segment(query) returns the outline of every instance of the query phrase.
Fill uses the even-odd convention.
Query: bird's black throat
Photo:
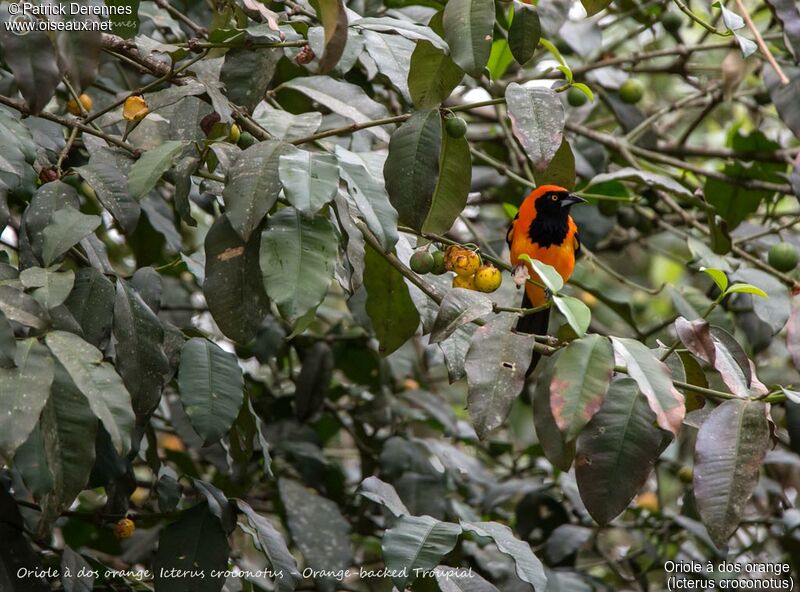
[[[569,214],[566,208],[560,208],[559,210],[545,213],[539,212],[530,225],[528,231],[528,235],[532,243],[537,243],[541,248],[546,248],[553,245],[560,245],[564,243],[568,233],[568,220]]]

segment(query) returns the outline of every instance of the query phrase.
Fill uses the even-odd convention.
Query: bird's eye
[[[552,195],[551,198],[552,201],[558,201],[559,198],[558,195]]]

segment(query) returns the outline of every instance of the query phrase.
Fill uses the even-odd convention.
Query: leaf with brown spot
[[[575,439],[583,428],[600,408],[611,380],[614,366],[613,350],[608,338],[594,334],[572,342],[565,350],[558,360],[550,387],[550,407],[556,424],[567,442]]]
[[[800,371],[800,288],[792,291],[791,304],[791,310],[789,319],[787,325],[786,346],[796,369]]]
[[[469,389],[468,398],[468,407],[477,435],[482,439],[501,425],[506,418],[513,402],[520,392],[524,383],[526,370],[531,357],[534,341],[531,336],[518,334],[510,330],[516,318],[511,315],[501,315],[475,331],[465,362],[465,367]]]
[[[647,346],[633,339],[612,337],[615,354],[625,363],[629,376],[635,380],[656,415],[656,421],[660,427],[675,434],[679,431],[685,412],[684,397],[673,385],[669,368],[662,362],[658,360]]]
[[[645,482],[651,471],[654,463],[669,440],[666,433],[653,425],[655,417],[645,398],[641,396],[636,382],[628,377],[613,381],[601,408],[578,437],[575,474],[580,496],[591,516],[601,525],[609,522],[624,510]]]
[[[700,428],[695,447],[694,490],[698,510],[712,540],[717,546],[722,547],[738,526],[746,505],[758,482],[759,468],[769,445],[769,430],[766,405],[762,402],[733,399],[723,403],[714,410]]]
[[[545,457],[556,467],[564,471],[568,471],[575,455],[575,441],[566,442],[553,417],[550,402],[550,386],[555,369],[564,350],[560,350],[553,355],[542,360],[541,365],[542,369],[534,390],[532,403],[535,429],[539,441],[544,451]]]
[[[217,259],[224,262],[244,254],[244,246],[228,248],[218,255],[217,254]]]

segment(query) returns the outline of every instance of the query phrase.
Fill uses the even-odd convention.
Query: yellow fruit
[[[239,140],[241,135],[241,131],[237,124],[231,124],[229,133],[228,138],[230,142],[236,144]]]
[[[474,281],[475,289],[479,291],[488,293],[493,292],[499,288],[502,282],[502,275],[499,269],[490,264],[485,264],[479,268],[474,277]]]
[[[462,288],[471,290],[475,290],[475,275],[456,275],[452,281],[452,288]]]
[[[131,537],[135,530],[135,523],[131,519],[127,518],[123,518],[117,522],[114,526],[114,534],[117,539],[122,540],[126,539]]]
[[[70,99],[67,104],[67,110],[72,114],[77,116],[82,114],[81,105],[87,113],[91,111],[93,104],[93,102],[90,96],[84,93],[79,96],[80,104],[74,99]]]
[[[149,113],[149,109],[144,99],[140,96],[129,96],[126,100],[123,106],[123,116],[126,121],[132,122],[136,122],[141,120]]]
[[[657,494],[651,491],[647,491],[636,497],[635,504],[637,508],[649,510],[651,512],[657,512],[659,509],[659,504]]]
[[[404,390],[418,390],[420,386],[418,382],[411,378],[407,378],[402,381],[401,385]]]
[[[449,271],[453,271],[460,275],[471,276],[477,271],[481,264],[481,260],[478,254],[474,251],[463,247],[451,246],[447,250],[445,256],[446,267]]]

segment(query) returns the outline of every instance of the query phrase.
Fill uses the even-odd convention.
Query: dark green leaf
[[[392,205],[398,211],[400,223],[421,230],[431,208],[431,203],[439,171],[439,155],[442,138],[442,125],[438,110],[434,109],[415,113],[392,134],[389,146],[389,153],[384,166],[386,186]]]
[[[284,189],[287,201],[303,214],[313,215],[334,198],[339,186],[339,175],[337,161],[334,156],[326,154],[318,154],[296,149],[280,156],[279,165],[279,176]]]
[[[534,6],[519,2],[514,2],[514,10],[513,19],[508,31],[508,43],[515,60],[521,65],[526,64],[532,58],[541,37],[541,26],[538,14]]]
[[[278,62],[284,52],[279,48],[247,48],[233,48],[225,54],[224,62],[220,74],[220,81],[225,85],[228,98],[234,103],[245,107],[251,111],[263,99]]]
[[[48,35],[43,31],[36,30],[23,34],[18,34],[8,29],[5,24],[0,31],[0,40],[6,64],[13,74],[16,83],[31,112],[36,115],[41,112],[53,96],[56,88],[60,81],[60,75],[55,49]],[[33,20],[22,19],[28,23],[36,22]]]
[[[411,57],[408,73],[408,89],[414,104],[418,109],[425,109],[434,108],[441,104],[461,81],[464,75],[463,70],[453,62],[452,58],[442,50],[427,41],[419,41]]]
[[[422,231],[438,234],[447,233],[466,205],[471,183],[472,169],[468,141],[464,138],[454,139],[443,133],[439,161],[438,179],[432,196],[429,210],[422,226]]]
[[[398,495],[394,487],[374,476],[372,476],[363,480],[358,488],[357,493],[366,498],[385,507],[393,515],[398,518],[405,515],[409,515],[409,511]]]
[[[494,4],[491,0],[449,0],[445,7],[443,21],[445,39],[448,43],[453,61],[457,64],[468,74],[477,79],[481,77],[490,55],[492,42],[495,17]]]
[[[46,348],[38,343],[34,337],[19,342],[16,349],[15,368],[0,368],[0,434],[0,454],[9,459],[13,457],[17,448],[25,442],[39,420],[39,416],[50,395],[50,387],[53,379],[54,365],[53,360]]]
[[[125,233],[132,233],[136,227],[140,214],[140,205],[128,194],[128,175],[133,162],[127,155],[107,148],[102,148],[95,151],[89,160],[89,164],[75,169],[87,182],[95,192],[98,199],[123,229]]]
[[[535,178],[537,185],[552,184],[570,189],[574,188],[576,179],[576,170],[575,157],[567,139],[563,138],[560,146],[556,152],[553,158],[544,170],[537,170],[535,173]]]
[[[456,288],[448,291],[441,303],[440,307],[432,328],[430,338],[431,343],[439,343],[451,335],[458,327],[489,314],[493,308],[492,300],[482,293],[460,288]]]
[[[94,579],[93,570],[89,563],[80,554],[73,551],[70,547],[65,545],[62,556],[61,563],[61,582],[65,592],[91,592],[94,588]]]
[[[84,340],[99,348],[103,348],[107,342],[111,328],[115,295],[114,285],[102,274],[93,268],[83,266],[76,274],[73,289],[65,303],[73,317],[82,328]]]
[[[58,271],[54,268],[29,267],[21,272],[19,277],[25,289],[31,291],[33,298],[47,309],[51,309],[62,304],[70,293],[74,284],[75,275],[72,270]]]
[[[187,143],[183,141],[171,140],[163,143],[156,147],[144,152],[140,158],[131,166],[128,177],[128,190],[131,197],[135,200],[139,201],[156,185],[162,174],[172,167],[177,156],[183,150]]]
[[[405,39],[388,34],[384,34],[366,30],[363,34],[367,51],[377,65],[379,72],[385,75],[406,100],[410,100],[408,81],[411,56],[417,44]]]
[[[348,20],[344,2],[340,0],[317,0],[318,14],[323,25],[325,34],[325,49],[320,61],[320,73],[328,73],[334,68],[341,58],[348,40]]]
[[[218,518],[213,515],[206,504],[198,504],[182,513],[179,519],[168,526],[160,532],[158,550],[153,561],[153,569],[156,588],[161,592],[219,592],[225,581],[224,573],[227,567],[230,549],[227,538],[220,525]],[[177,570],[172,577],[171,570]],[[218,575],[211,575],[213,570]]]
[[[588,16],[592,16],[596,14],[604,9],[611,4],[611,0],[581,0],[582,5],[586,10]]]
[[[711,538],[718,547],[723,547],[738,526],[746,505],[758,482],[759,468],[769,445],[769,425],[766,405],[762,402],[739,400],[728,400],[715,409],[700,428],[695,446],[694,492],[698,510]]]
[[[522,390],[534,343],[532,337],[512,332],[512,325],[517,321],[513,315],[504,315],[490,321],[474,332],[464,365],[469,388],[468,405],[470,416],[479,438],[484,439],[504,422],[514,401]]]
[[[116,341],[116,369],[122,377],[131,396],[133,408],[137,416],[146,416],[158,405],[166,376],[169,370],[168,362],[162,347],[164,333],[160,320],[135,291],[123,279],[118,279],[114,307],[113,334]]]
[[[9,321],[0,309],[0,368],[13,368],[15,364],[16,350],[17,346],[14,332]]]
[[[45,329],[50,323],[49,315],[33,297],[9,285],[0,285],[0,309],[7,319],[33,328],[38,331]]]
[[[90,344],[73,334],[62,331],[51,331],[46,336],[45,340],[49,349],[63,366],[76,386],[88,401],[94,415],[100,420],[119,454],[125,454],[130,448],[135,419],[130,397],[121,379],[111,364],[103,361],[102,353]]]
[[[333,276],[338,243],[334,227],[325,216],[305,217],[293,208],[284,208],[269,218],[261,236],[260,267],[266,293],[276,304],[282,316],[293,323],[316,308],[325,296]]]
[[[415,334],[419,323],[419,314],[409,294],[409,290],[402,275],[385,260],[383,256],[371,248],[367,248],[365,255],[364,286],[367,292],[366,309],[380,345],[379,351],[385,356],[396,350]]]
[[[456,545],[461,529],[457,524],[439,521],[429,516],[401,516],[393,527],[385,531],[381,545],[385,565],[390,570],[394,570],[398,575],[391,577],[397,589],[403,590],[416,576],[415,570],[432,570]]]
[[[788,288],[773,276],[763,271],[751,268],[740,268],[735,275],[735,279],[749,283],[765,291],[769,297],[751,296],[753,309],[758,318],[768,324],[774,335],[781,330],[788,321],[790,305]]]
[[[243,376],[235,356],[222,350],[219,346],[203,338],[193,338],[186,342],[181,351],[178,379],[179,394],[183,405],[195,430],[207,445],[215,442],[228,432],[238,414],[243,401]]]
[[[355,21],[350,25],[355,28],[359,28],[382,33],[393,34],[399,35],[412,41],[423,41],[432,44],[439,49],[444,50],[448,49],[447,43],[433,30],[429,27],[413,23],[407,20],[403,20],[389,17],[367,17]]]
[[[562,351],[560,351],[555,354],[543,359],[540,363],[543,367],[536,382],[532,403],[535,429],[539,442],[543,448],[545,457],[556,467],[563,471],[568,471],[572,463],[575,453],[575,441],[567,442],[558,427],[552,413],[550,386]]]
[[[692,193],[687,188],[670,177],[636,169],[631,167],[625,167],[610,173],[606,173],[593,177],[587,187],[613,181],[620,181],[624,180],[636,182],[641,185],[647,187],[660,189],[680,196],[691,197]]]
[[[53,212],[50,224],[43,230],[42,258],[45,265],[49,266],[64,254],[82,239],[93,232],[100,226],[102,221],[99,216],[86,215],[72,208],[68,207]]]
[[[260,234],[255,232],[247,243],[243,242],[231,226],[226,216],[221,216],[214,223],[206,236],[205,243],[205,278],[203,290],[210,311],[221,331],[231,339],[243,343],[250,341],[256,334],[261,322],[268,312],[269,303],[264,289],[258,260],[260,243]]]
[[[231,225],[245,242],[247,241],[277,200],[281,187],[279,176],[279,158],[291,148],[286,144],[276,141],[266,141],[257,143],[241,153],[227,175],[227,182],[223,195],[226,206],[226,215]]]

